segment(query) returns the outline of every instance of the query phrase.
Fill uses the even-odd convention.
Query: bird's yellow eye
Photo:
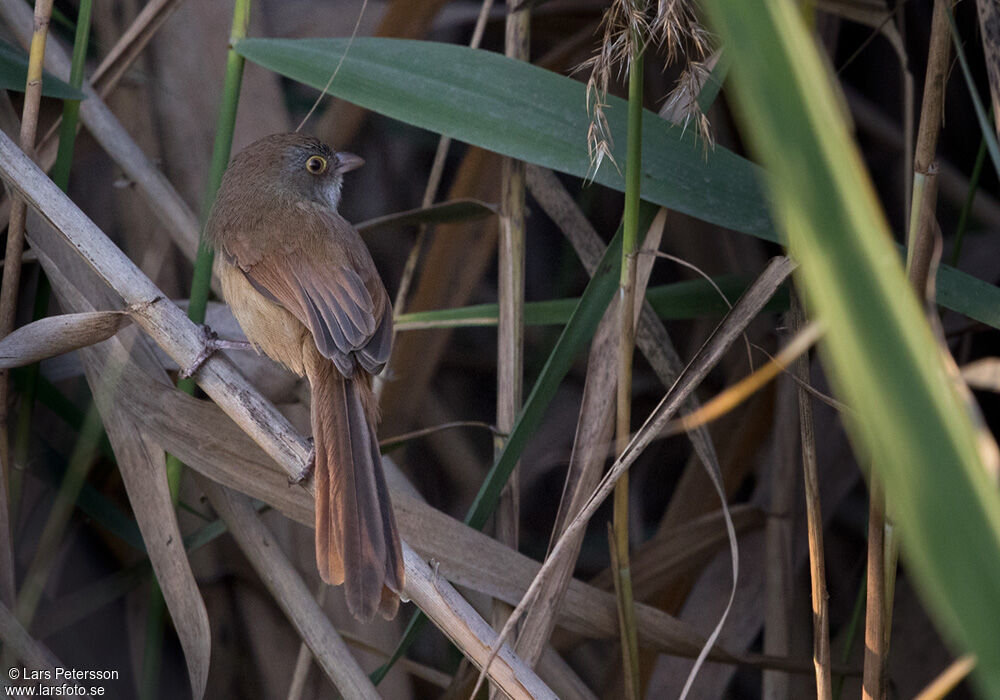
[[[328,164],[326,158],[318,155],[312,155],[306,162],[306,168],[311,174],[318,175],[326,171]]]

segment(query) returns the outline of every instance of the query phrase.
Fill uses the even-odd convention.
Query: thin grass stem
[[[500,231],[498,241],[498,264],[499,296],[497,386],[497,428],[507,435],[513,430],[522,402],[524,351],[523,345],[525,304],[524,291],[526,246],[525,229],[525,163],[516,159],[504,158],[502,163]],[[520,507],[520,467],[515,464],[501,494],[494,520],[497,539],[517,551]],[[514,11],[520,0],[508,0],[505,40],[505,55],[528,62],[530,55],[530,11],[526,8]],[[494,628],[502,627],[512,608],[505,603],[495,600],[492,615]],[[503,451],[503,440],[496,440],[496,458]]]
[[[808,355],[803,355],[795,361],[794,371],[799,380],[797,391],[808,538],[813,622],[813,656],[816,674],[817,700],[833,700],[829,627],[829,609],[826,582],[826,569],[815,434],[811,398],[804,386],[809,384],[809,366]],[[804,310],[794,294],[792,298],[793,320],[793,332],[798,332],[806,324]]]
[[[631,391],[632,363],[635,341],[634,311],[635,307],[636,255],[638,246],[639,205],[641,190],[642,152],[643,45],[641,36],[633,30],[631,59],[629,69],[629,106],[628,119],[625,204],[623,218],[623,251],[619,284],[619,317],[620,321],[616,434],[616,452],[621,455],[628,445],[631,433]],[[613,508],[613,537],[616,566],[615,587],[618,600],[621,641],[626,697],[633,699],[640,698],[639,654],[629,555],[629,479],[626,471],[615,486]]]

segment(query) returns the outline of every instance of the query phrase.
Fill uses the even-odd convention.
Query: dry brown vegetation
[[[563,533],[568,558],[556,562],[490,670],[493,686],[517,697],[620,698],[631,687],[620,650],[622,603],[609,552],[610,501],[574,531],[571,523],[613,462],[631,464],[627,497],[634,617],[641,698],[676,698],[733,596],[726,621],[688,698],[858,697],[864,680],[871,697],[913,697],[955,661],[917,595],[903,559],[885,620],[885,600],[869,596],[866,631],[865,584],[886,562],[867,562],[870,522],[880,552],[884,506],[854,454],[821,364],[809,353],[708,424],[674,423],[766,363],[808,326],[788,281],[795,265],[781,247],[665,209],[643,228],[647,246],[636,258],[636,289],[711,277],[729,291],[727,316],[710,289],[692,314],[636,303],[631,430],[653,415],[658,422],[626,450],[613,448],[619,324],[615,301],[554,395],[485,534],[462,522],[557,339],[559,326],[528,323],[522,303],[581,296],[622,216],[622,193],[457,142],[442,147],[438,136],[328,97],[303,129],[365,158],[366,167],[348,176],[341,213],[359,223],[443,201],[469,200],[445,223],[382,223],[363,232],[399,313],[500,302],[500,323],[400,324],[381,397],[388,477],[405,546],[408,604],[394,621],[360,625],[348,615],[340,588],[323,588],[315,571],[310,487],[287,484],[309,454],[308,385],[263,357],[235,351],[213,357],[198,374],[198,399],[175,390],[176,373],[200,352],[201,335],[185,316],[232,21],[232,2],[96,1],[80,121],[67,198],[31,164],[29,155],[46,171],[55,163],[60,101],[41,100],[35,150],[18,148],[25,95],[0,92],[3,222],[26,201],[28,246],[14,287],[16,327],[28,324],[43,272],[53,287],[48,323],[4,339],[3,369],[43,359],[36,399],[24,410],[30,372],[13,370],[5,403],[4,458],[0,556],[0,632],[5,662],[29,668],[116,669],[122,677],[105,685],[110,697],[209,698],[468,697],[496,634]],[[963,82],[955,76],[941,1],[819,0],[812,19],[893,231],[905,231],[913,171],[932,175],[911,280],[923,292],[940,232],[951,262],[959,219],[966,220],[959,269],[996,284],[1000,203],[989,159],[978,186],[969,183],[980,135]],[[628,53],[599,30],[608,3],[585,0],[513,3],[524,24],[511,28],[504,3],[427,0],[369,0],[357,34],[478,45],[566,74],[598,54],[594,91],[626,95],[627,75],[613,62]],[[644,105],[740,154],[744,148],[724,95],[704,115],[688,108],[718,60],[695,3],[667,2],[649,18]],[[264,135],[295,129],[317,92],[247,62],[232,152]],[[252,5],[249,36],[346,37],[353,32],[363,2],[259,0]],[[940,318],[947,345],[973,387],[997,390],[995,363],[968,364],[997,354],[997,330],[947,311]],[[976,78],[997,104],[996,66],[985,61],[979,26],[988,27],[985,55],[995,61],[997,18],[965,1],[955,11]],[[375,690],[366,676],[388,659],[418,605],[433,622]],[[31,38],[31,7],[19,0],[0,0],[0,39],[25,48]],[[46,66],[59,78],[68,77],[72,30],[53,20]],[[213,297],[207,323],[224,338],[241,336],[227,307]],[[185,463],[176,506],[170,501],[165,462],[168,451]],[[977,392],[986,428],[997,419],[995,398]],[[739,580],[732,594],[734,560],[727,526],[737,535]],[[79,2],[56,1],[56,11],[74,22]],[[455,422],[460,424],[395,442],[395,437]],[[600,121],[591,147],[602,153]],[[972,697],[964,683],[950,697]]]

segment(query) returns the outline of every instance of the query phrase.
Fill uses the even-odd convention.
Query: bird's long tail
[[[377,612],[389,620],[396,615],[404,579],[400,540],[384,475],[374,426],[377,419],[377,407],[368,375],[346,380],[329,360],[314,350],[306,368],[312,391],[311,417],[315,451],[315,509],[317,565],[322,579],[333,586],[344,583],[348,608],[357,619],[371,620]]]

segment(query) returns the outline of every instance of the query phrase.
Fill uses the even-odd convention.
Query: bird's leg
[[[297,475],[288,477],[288,483],[290,487],[301,483],[310,477],[315,466],[316,455],[315,446],[315,439],[312,437],[308,437],[311,447],[308,459],[302,469]]]
[[[198,371],[204,363],[217,351],[223,349],[252,350],[253,346],[247,341],[220,339],[216,333],[206,324],[199,324],[203,337],[203,347],[200,353],[188,367],[182,369],[179,376],[183,378],[188,378]]]

